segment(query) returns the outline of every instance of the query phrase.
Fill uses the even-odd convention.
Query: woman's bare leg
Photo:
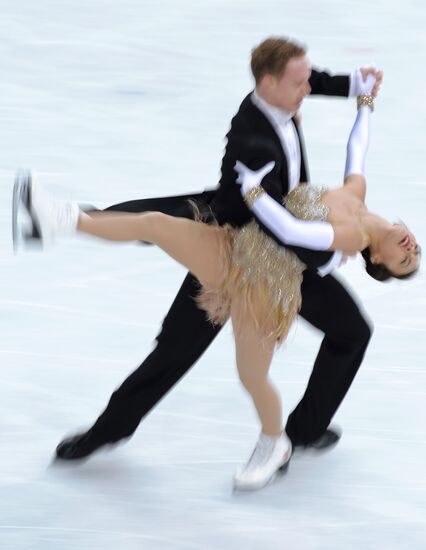
[[[258,327],[247,312],[242,299],[233,299],[231,306],[231,315],[234,332],[236,351],[236,359],[240,380],[244,387],[251,396],[260,420],[263,433],[269,436],[278,437],[282,432],[282,422],[281,401],[279,393],[268,375],[276,343],[276,339],[272,336],[262,336]]]
[[[141,214],[98,212],[92,215],[80,213],[77,226],[78,231],[111,241],[145,241],[153,243],[163,249],[166,253],[188,269],[196,276],[205,287],[215,287],[220,283],[224,275],[225,263],[223,254],[224,238],[223,233],[218,226],[211,226],[204,223],[186,219],[173,217],[159,212],[150,212]]]

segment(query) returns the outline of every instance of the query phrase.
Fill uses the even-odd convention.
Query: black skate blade
[[[41,235],[33,216],[32,217],[30,206],[31,202],[30,197],[31,172],[25,170],[21,170],[17,172],[14,182],[12,204],[12,236],[14,253],[16,254],[21,246],[30,247],[40,247],[42,243]]]

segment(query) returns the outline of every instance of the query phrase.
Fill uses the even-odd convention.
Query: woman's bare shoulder
[[[352,174],[345,178],[344,183],[344,189],[364,202],[366,193],[366,181],[364,176],[359,174]]]

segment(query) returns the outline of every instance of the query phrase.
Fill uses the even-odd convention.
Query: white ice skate
[[[274,477],[279,472],[284,472],[288,466],[292,451],[292,446],[290,441],[284,433],[279,437],[271,437],[264,434],[261,434],[254,450],[246,466],[241,470],[237,471],[234,478],[234,489],[239,490],[257,490],[267,485]]]
[[[57,236],[65,236],[73,233],[76,229],[79,213],[78,205],[71,202],[54,199],[44,191],[32,173],[26,170],[21,170],[16,174],[13,193],[13,211],[12,216],[14,249],[17,249],[21,241],[26,243],[38,241],[44,244],[53,242]],[[26,215],[30,219],[30,226],[23,224],[22,219]]]
[[[13,192],[12,215],[12,226],[13,244],[15,253],[22,244],[41,244],[40,235],[37,229],[33,224],[28,209],[28,181],[31,176],[30,172],[23,170],[17,172],[14,183]]]

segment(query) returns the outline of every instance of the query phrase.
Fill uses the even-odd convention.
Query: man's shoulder
[[[249,124],[252,119],[254,114],[257,109],[253,103],[251,98],[252,92],[244,98],[239,107],[238,110],[232,119],[231,128],[238,125]]]
[[[249,112],[254,109],[257,109],[252,100],[253,92],[252,90],[251,92],[247,94],[243,100],[240,105],[240,111],[245,112]]]
[[[272,136],[275,132],[272,126],[260,109],[256,106],[252,100],[252,91],[243,100],[237,112],[231,121],[231,125],[228,137],[232,134],[255,133],[259,135]]]

